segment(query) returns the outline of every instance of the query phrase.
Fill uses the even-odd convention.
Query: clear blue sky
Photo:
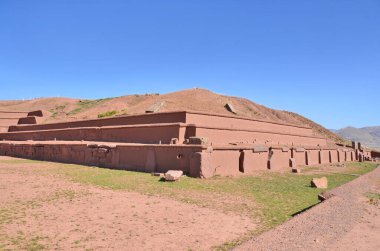
[[[164,93],[194,87],[202,87],[227,95],[242,96],[269,107],[297,112],[329,128],[340,128],[349,125],[359,127],[380,124],[380,0],[320,0],[316,1],[268,0],[255,1],[251,0],[172,0],[133,1],[99,0],[48,0],[44,1],[0,0],[0,99],[25,99],[37,97],[60,96],[87,98],[96,98],[141,93]]]

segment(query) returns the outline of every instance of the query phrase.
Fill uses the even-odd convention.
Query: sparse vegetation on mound
[[[103,113],[98,114],[98,118],[112,117],[113,116],[119,113],[117,112],[119,111],[113,110],[112,111],[108,111]]]
[[[49,111],[51,112],[51,117],[56,118],[59,114],[64,112],[64,108],[65,109],[67,104],[62,104],[64,105],[56,105],[54,109],[50,109]]]
[[[123,115],[127,115],[128,113],[126,109],[124,109],[120,111],[116,110],[107,111],[102,113],[98,114],[98,118],[103,118],[112,117],[117,115],[121,116]]]
[[[112,100],[112,98],[102,98],[104,99],[86,100],[79,100],[78,104],[77,105],[78,107],[68,113],[68,115],[74,115],[82,112],[86,110],[102,104],[107,101]]]
[[[342,138],[318,124],[295,113],[285,111],[275,110],[255,103],[247,99],[238,97],[234,97],[217,94],[205,89],[196,88],[165,94],[151,93],[125,96],[92,100],[79,100],[64,98],[43,98],[21,102],[9,101],[4,101],[0,102],[0,109],[16,111],[19,110],[44,110],[49,111],[53,114],[45,120],[45,123],[51,122],[72,120],[74,114],[76,119],[91,119],[98,118],[98,115],[103,114],[107,116],[109,111],[121,111],[128,106],[128,114],[139,114],[144,113],[147,109],[160,100],[165,100],[165,106],[159,111],[195,110],[222,114],[227,115],[232,114],[224,108],[226,103],[232,103],[239,116],[288,123],[312,127],[316,135],[321,135],[335,142],[344,143]],[[122,115],[126,114],[122,112],[110,116]]]

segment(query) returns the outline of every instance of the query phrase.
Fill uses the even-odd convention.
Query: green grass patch
[[[51,117],[55,118],[55,116],[56,118],[58,114],[63,112],[63,111],[66,107],[67,104],[63,104],[65,105],[56,105],[54,109],[50,109],[49,111],[51,112]]]
[[[178,182],[166,182],[160,181],[159,177],[144,173],[68,164],[57,164],[49,168],[49,172],[61,175],[77,182],[115,190],[126,190],[148,195],[157,195],[174,199],[183,202],[235,214],[249,216],[254,222],[258,222],[258,228],[251,234],[224,244],[215,248],[219,250],[227,250],[237,245],[243,240],[258,234],[286,221],[295,215],[318,203],[318,194],[326,190],[313,188],[309,185],[312,178],[326,176],[329,182],[329,189],[332,189],[350,181],[363,174],[375,169],[377,164],[369,162],[363,163],[346,163],[347,167],[336,167],[342,171],[334,173],[327,173],[319,172],[315,174],[303,173],[299,174],[270,172],[265,172],[258,176],[224,177],[218,176],[208,179],[203,179],[184,177]],[[9,211],[3,211],[4,221],[9,219]],[[71,198],[72,194],[68,192],[61,196]]]
[[[88,109],[92,108],[105,102],[112,99],[113,98],[104,98],[104,99],[86,100],[80,100],[77,105],[78,107],[69,112],[68,115],[74,115],[84,111]]]
[[[3,244],[3,246],[1,250],[20,250],[35,251],[46,250],[47,248],[45,245],[40,242],[44,242],[49,241],[47,237],[40,236],[28,237],[27,238],[23,232],[19,231],[17,235],[15,236],[7,236],[3,241],[7,243],[8,244]]]
[[[345,168],[344,173],[338,173],[298,174],[267,172],[259,176],[225,177],[216,176],[210,179],[201,179],[184,177],[178,182],[161,182],[159,178],[146,173],[133,172],[75,165],[67,165],[56,170],[74,181],[98,186],[111,189],[132,191],[150,195],[158,195],[167,197],[187,203],[232,213],[249,216],[255,221],[259,220],[259,225],[257,230],[248,235],[213,248],[220,250],[228,250],[246,240],[284,222],[299,213],[319,203],[318,194],[328,189],[317,189],[310,186],[311,178],[326,176],[329,181],[329,189],[335,188],[356,178],[357,176],[346,174],[364,174],[374,169],[377,165],[373,163],[351,163]]]
[[[380,200],[380,194],[378,193],[367,193],[366,196],[369,200],[369,203],[373,205],[378,205]]]
[[[98,118],[102,118],[111,117],[117,115],[128,115],[127,109],[124,109],[119,111],[117,110],[107,111],[103,113],[98,114]]]
[[[109,111],[102,113],[98,114],[98,118],[103,118],[110,117],[114,116],[119,113],[117,110],[111,110],[113,111]]]
[[[370,162],[349,162],[347,163],[346,164],[346,173],[357,174],[361,175],[369,172],[375,169],[378,164]]]
[[[377,164],[369,163],[349,163],[344,173],[322,174],[324,173],[296,175],[289,173],[266,173],[258,177],[251,176],[233,177],[221,177],[217,176],[210,179],[199,179],[186,177],[182,178],[180,182],[160,182],[158,178],[147,173],[143,173],[83,166],[77,165],[65,165],[64,168],[59,168],[59,172],[69,177],[74,181],[112,189],[133,191],[150,195],[163,195],[192,204],[213,207],[212,203],[217,203],[216,208],[230,210],[228,203],[219,204],[218,201],[211,201],[211,205],[202,200],[216,196],[221,198],[238,197],[243,199],[244,203],[233,210],[252,210],[253,206],[248,206],[244,208],[244,204],[251,202],[256,204],[260,212],[259,214],[249,212],[245,212],[254,217],[260,215],[265,229],[269,228],[282,223],[297,213],[318,203],[318,194],[325,190],[310,187],[310,182],[312,178],[326,176],[329,181],[329,189],[332,189],[356,178],[356,176],[346,174],[364,174],[374,169]]]
[[[23,159],[13,158],[11,159],[6,159],[0,160],[0,163],[7,164],[26,164],[41,163],[45,163],[42,161],[35,160]]]

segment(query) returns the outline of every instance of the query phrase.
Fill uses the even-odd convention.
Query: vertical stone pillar
[[[338,149],[337,151],[337,161],[340,162],[341,162],[341,153]]]
[[[333,152],[329,151],[329,163],[332,163],[332,153]]]
[[[153,149],[149,149],[147,153],[145,165],[145,172],[151,172],[149,173],[155,172],[156,168],[156,161],[155,150]]]
[[[362,153],[359,153],[359,162],[364,162],[364,157]]]
[[[274,160],[274,151],[271,149],[269,149],[268,155],[268,159],[267,168],[272,170],[276,168],[274,164],[275,163]]]
[[[204,152],[194,152],[190,160],[190,166],[189,175],[192,177],[208,178],[212,177],[215,173],[215,168],[212,167],[212,152],[206,151]]]
[[[245,169],[244,164],[245,154],[246,154],[244,150],[242,150],[240,151],[239,160],[239,172],[244,173]]]

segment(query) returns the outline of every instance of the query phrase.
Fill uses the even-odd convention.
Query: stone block
[[[268,169],[275,170],[276,169],[275,162],[273,158],[270,158],[268,161]]]
[[[357,142],[353,141],[350,143],[352,143],[352,147],[353,149],[357,149]]]
[[[183,171],[179,170],[170,170],[166,172],[164,177],[165,177],[166,182],[167,181],[175,181],[179,180],[182,175],[183,175]]]
[[[190,166],[189,175],[193,177],[208,178],[214,176],[216,169],[216,168],[212,166],[211,161],[211,155],[213,154],[206,151],[203,152],[197,152],[193,153],[190,159]]]
[[[200,145],[208,145],[208,138],[202,137],[189,137],[189,144]]]
[[[161,101],[156,103],[155,104],[148,108],[145,112],[148,113],[153,113],[157,112],[165,105],[165,101]]]
[[[224,107],[230,112],[234,114],[238,114],[237,113],[235,109],[231,103],[226,103]]]
[[[324,189],[328,188],[328,181],[326,177],[321,177],[323,178],[313,178],[311,182],[311,187],[320,188]]]
[[[254,153],[261,152],[268,152],[269,150],[269,148],[264,146],[255,146],[254,148],[253,146],[253,151]]]
[[[298,147],[294,150],[297,152],[305,152],[305,148]]]
[[[328,191],[325,191],[318,195],[318,199],[321,201],[323,201],[331,198],[335,196],[334,194]]]
[[[295,173],[301,173],[301,169],[297,168],[292,168],[292,172]]]
[[[296,166],[296,159],[294,158],[290,158],[289,161],[289,166],[293,168],[297,167]]]
[[[359,156],[359,162],[364,162],[364,157],[362,153],[359,153],[358,158]]]
[[[154,172],[156,168],[156,161],[155,150],[153,149],[149,149],[147,153],[145,165],[145,172]]]
[[[27,116],[30,116],[43,117],[43,112],[40,110],[36,110],[38,111],[33,111],[28,113]]]
[[[178,138],[172,138],[170,142],[170,145],[175,145],[179,143],[179,142]]]
[[[41,122],[39,116],[38,118],[35,116],[27,116],[29,117],[25,117],[19,118],[19,119],[17,123],[19,125],[37,124],[40,122]]]

